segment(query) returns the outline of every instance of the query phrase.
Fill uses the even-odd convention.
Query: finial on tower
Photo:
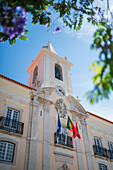
[[[81,100],[80,101],[78,96],[76,96],[76,99],[79,103]]]
[[[56,54],[56,53],[51,43],[50,44],[50,40],[45,47],[44,45],[43,48],[46,48],[50,51]]]

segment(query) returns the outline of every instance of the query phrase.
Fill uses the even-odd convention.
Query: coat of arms
[[[56,109],[60,116],[60,117],[65,118],[65,117],[67,113],[66,106],[63,101],[63,99],[60,99],[56,101],[55,106]]]

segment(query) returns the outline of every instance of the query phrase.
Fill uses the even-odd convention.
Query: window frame
[[[102,145],[102,141],[101,138],[100,138],[96,136],[94,136],[93,139],[94,145],[98,146],[99,147],[103,147]],[[99,141],[99,145],[98,145],[95,143],[95,139]]]
[[[17,157],[18,150],[19,142],[14,140],[10,138],[4,137],[0,137],[0,142],[4,142],[14,144],[14,147],[12,161],[11,162],[9,161],[4,160],[0,160],[0,163],[12,165],[16,166],[14,165],[16,165]]]
[[[6,147],[3,149],[5,149],[5,153],[4,151],[2,152],[4,155],[4,159],[0,159],[0,161],[9,162],[13,162],[14,153],[15,149],[15,144],[11,142],[6,141],[2,141],[1,139],[0,143],[4,143],[5,144],[6,142]],[[13,145],[13,151],[11,152],[10,150],[11,156],[11,160],[9,160],[7,159],[8,149],[9,145]]]
[[[63,82],[63,70],[60,64],[59,63],[55,63],[54,68],[54,77],[59,80]],[[58,69],[61,75],[61,77],[57,78],[56,75],[56,69]]]
[[[16,111],[20,113],[19,114],[18,121],[22,122],[22,119],[23,109],[20,108],[14,105],[9,104],[5,104],[5,108],[4,117],[8,116],[7,115],[8,108]]]
[[[38,80],[38,65],[35,66],[35,68],[33,69],[33,74],[32,74],[32,84],[35,84],[36,78],[37,77],[37,80]],[[37,72],[36,72],[36,69],[37,69]],[[34,74],[36,74],[35,76]],[[36,72],[36,73],[35,73]],[[36,74],[37,73],[37,74]]]
[[[113,142],[109,141],[108,142],[108,150],[113,151],[113,146]],[[112,145],[112,149],[110,149],[109,144],[111,144]]]
[[[102,165],[106,167],[107,169],[105,170],[108,170],[108,166],[105,164],[100,162],[99,164],[98,162],[98,166],[99,170],[101,170],[99,166]],[[104,170],[103,168],[102,170]]]
[[[67,142],[67,138],[68,134],[66,126],[61,125],[61,131],[59,133],[61,136],[61,140],[59,142],[59,136],[58,138],[58,142],[63,143],[63,141],[66,146]],[[65,143],[63,140],[63,135],[65,138]]]

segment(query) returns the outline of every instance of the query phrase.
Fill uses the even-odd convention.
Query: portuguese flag
[[[67,127],[73,134],[72,138],[75,138],[77,136],[80,140],[81,142],[81,138],[78,130],[77,122],[76,124],[76,128],[74,125],[71,120],[69,116],[68,115]]]

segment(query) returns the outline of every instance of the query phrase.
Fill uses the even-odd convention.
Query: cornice
[[[75,112],[76,113],[82,114],[83,115],[87,115],[88,117],[88,114],[87,114],[85,109],[84,108],[73,96],[70,95],[66,97],[69,101],[71,106],[71,111]]]
[[[78,112],[74,110],[73,111],[72,109],[67,111],[72,112],[70,113],[74,114],[80,117],[88,118],[89,117],[88,114],[83,113],[78,111]]]

